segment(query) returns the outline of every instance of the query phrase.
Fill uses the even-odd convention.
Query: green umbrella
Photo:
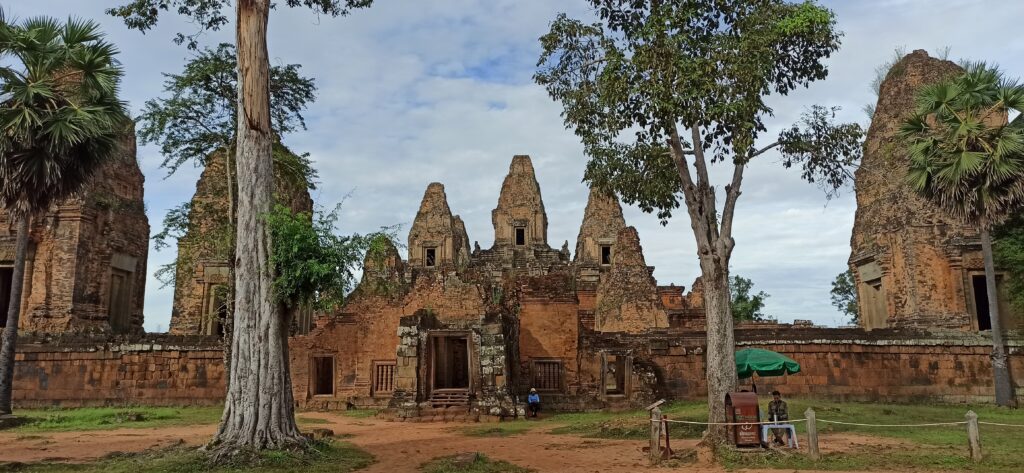
[[[735,357],[738,379],[750,378],[755,374],[762,376],[781,376],[785,374],[794,374],[800,372],[800,365],[795,361],[781,354],[768,350],[753,348],[748,348],[736,352]]]

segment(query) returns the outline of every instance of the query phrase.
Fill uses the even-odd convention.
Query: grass
[[[482,454],[464,454],[437,458],[421,466],[420,470],[426,473],[527,473],[536,471],[499,460],[493,460]]]
[[[347,417],[360,419],[373,417],[378,414],[379,410],[375,409],[346,409],[348,410],[341,411],[340,414]]]
[[[19,433],[32,433],[74,431],[107,430],[121,428],[146,428],[185,425],[200,425],[215,424],[219,421],[223,408],[219,406],[207,407],[108,407],[92,408],[20,410],[15,414],[28,420],[23,424],[8,431]]]
[[[886,447],[873,446],[865,449],[824,455],[820,461],[814,462],[802,455],[778,453],[759,454],[728,452],[720,458],[727,468],[765,468],[839,470],[876,470],[913,469],[971,471],[999,473],[1024,471],[1024,458],[1021,454],[1020,439],[1024,429],[981,425],[981,439],[985,459],[976,465],[968,457],[965,427],[961,425],[917,428],[888,428],[849,426],[819,422],[818,426],[822,448],[827,448],[829,433],[846,433],[895,439],[911,444]],[[788,399],[790,418],[803,418],[807,407],[814,407],[818,419],[871,424],[907,424],[963,421],[967,410],[974,410],[982,421],[1024,425],[1024,410],[1010,410],[987,405],[913,404],[889,404],[838,402],[804,399]],[[466,435],[508,436],[547,424],[551,433],[596,438],[646,440],[650,436],[647,411],[567,413],[553,415],[539,422],[529,422],[520,428],[517,422],[503,423],[466,429]],[[672,402],[663,407],[664,414],[675,420],[706,421],[707,410],[705,401]],[[703,426],[671,424],[672,438],[699,438],[704,430]],[[796,423],[798,432],[804,434],[806,430],[805,423]]]
[[[307,473],[348,472],[363,468],[373,463],[373,456],[347,443],[331,441],[317,444],[310,452],[274,451],[265,451],[230,464],[211,466],[205,454],[193,448],[180,447],[129,455],[122,455],[87,464],[39,464],[8,466],[14,471],[28,473],[128,473],[151,472],[174,473],[199,473],[284,472]]]
[[[647,411],[637,410],[635,411],[611,412],[571,413],[557,414],[544,420],[559,425],[550,431],[555,434],[568,434],[591,438],[644,440],[649,438],[650,430]],[[707,421],[707,402],[685,401],[668,404],[662,411],[671,419],[698,421]],[[673,424],[671,431],[674,438],[698,438],[702,435],[703,427],[678,424]]]
[[[326,419],[310,417],[296,416],[296,420],[297,424],[301,426],[308,425],[317,425],[330,424],[331,422]]]

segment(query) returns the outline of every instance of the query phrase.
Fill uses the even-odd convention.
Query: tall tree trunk
[[[296,426],[287,352],[287,329],[284,315],[272,292],[273,274],[270,258],[272,244],[265,218],[270,211],[273,191],[272,138],[269,105],[269,66],[266,39],[270,0],[238,0],[237,5],[237,35],[239,98],[236,163],[238,191],[235,273],[235,300],[233,317],[232,348],[228,390],[220,428],[214,441],[223,454],[246,448],[286,448],[303,444],[305,440]]]
[[[724,399],[727,393],[735,391],[737,380],[735,360],[735,344],[734,323],[730,308],[730,296],[727,263],[723,264],[718,261],[702,261],[702,281],[704,289],[703,297],[706,316],[706,339],[707,347],[705,352],[706,370],[706,378],[708,390],[709,422],[726,422]],[[726,439],[726,428],[722,426],[709,426],[707,434],[708,439],[716,443],[723,443]]]
[[[999,311],[998,294],[993,256],[991,235],[987,226],[983,225],[981,235],[988,304],[993,344],[992,357],[992,363],[995,386],[995,395],[997,406],[1015,406],[1016,404],[1003,337]]]
[[[2,335],[2,348],[0,348],[0,415],[8,415],[12,414],[13,375],[15,360],[15,351],[17,338],[25,269],[29,239],[29,216],[20,216],[18,222],[15,256],[12,274],[12,279],[6,325]]]

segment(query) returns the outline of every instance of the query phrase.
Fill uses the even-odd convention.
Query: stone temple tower
[[[435,182],[428,185],[418,212],[409,233],[408,244],[410,266],[415,267],[451,269],[459,268],[467,264],[469,257],[465,225],[459,216],[453,216],[448,203],[443,184]]]
[[[492,212],[492,222],[495,233],[494,247],[547,247],[547,218],[531,159],[526,155],[517,155],[513,157],[508,174],[504,179],[497,207]]]
[[[492,222],[494,229],[494,243],[491,249],[482,253],[483,258],[499,267],[506,268],[532,268],[538,271],[545,270],[555,264],[561,264],[569,262],[567,252],[560,252],[551,248],[547,240],[548,221],[539,186],[531,159],[526,155],[515,155],[512,160],[508,173],[503,182],[497,206],[492,212]]]

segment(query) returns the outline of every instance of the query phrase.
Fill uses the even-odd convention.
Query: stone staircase
[[[436,389],[432,392],[428,402],[431,408],[463,408],[468,409],[470,404],[469,399],[469,392],[465,390]]]

